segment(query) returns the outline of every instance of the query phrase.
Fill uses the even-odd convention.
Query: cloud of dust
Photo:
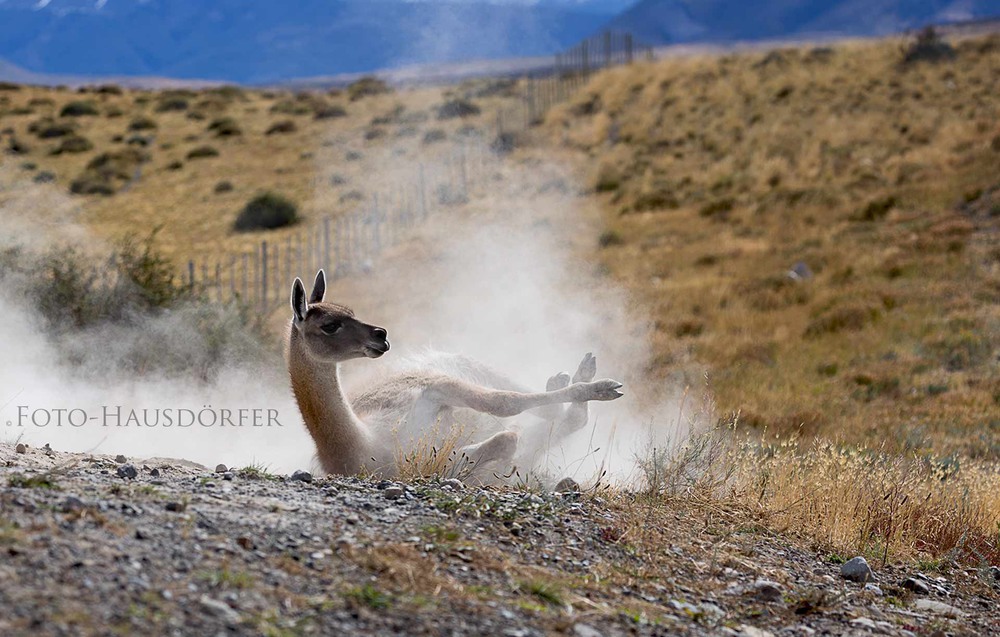
[[[387,328],[394,348],[384,359],[347,364],[345,370],[349,383],[371,382],[377,368],[406,366],[426,359],[425,349],[468,355],[536,391],[543,391],[547,378],[560,371],[572,374],[585,353],[593,352],[598,358],[598,377],[624,381],[626,397],[607,403],[591,403],[589,426],[542,453],[543,461],[533,470],[556,479],[569,475],[581,482],[593,482],[606,470],[604,480],[633,485],[643,478],[637,457],[647,457],[651,449],[671,449],[704,414],[698,400],[684,397],[685,388],[653,383],[646,377],[651,359],[651,325],[641,305],[633,302],[621,283],[604,271],[599,260],[598,238],[605,229],[596,201],[583,195],[573,175],[552,159],[502,160],[489,155],[481,164],[479,151],[472,147],[462,151],[468,158],[470,203],[465,206],[436,208],[426,225],[416,229],[417,239],[392,250],[369,275],[333,283],[327,298],[354,307],[361,319]],[[416,162],[387,158],[385,164],[395,166],[394,183],[406,182],[406,167]],[[439,161],[430,173],[443,180],[456,172]],[[514,419],[521,427],[540,422],[528,414]],[[444,154],[452,160],[460,153],[449,152]]]
[[[265,464],[274,472],[311,467],[314,446],[302,426],[279,355],[262,362],[248,363],[238,349],[230,352],[221,369],[206,380],[189,371],[208,358],[212,344],[192,331],[193,322],[205,319],[204,308],[183,307],[121,324],[107,325],[55,335],[43,328],[45,321],[24,293],[25,285],[38,284],[8,273],[0,279],[0,398],[0,439],[63,451],[121,454],[134,458],[169,457],[195,461],[213,468],[218,462],[237,467]],[[92,237],[75,221],[76,207],[52,187],[31,184],[13,166],[0,166],[0,252],[16,247],[39,254],[68,245],[92,254],[106,256],[112,248]],[[135,370],[137,354],[175,359],[174,372]]]

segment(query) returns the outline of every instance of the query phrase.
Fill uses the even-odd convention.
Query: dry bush
[[[294,121],[290,120],[282,120],[276,122],[269,126],[265,133],[267,135],[295,133],[298,129]]]
[[[355,81],[347,86],[347,93],[350,101],[356,101],[365,97],[373,96],[390,93],[392,90],[385,81],[374,76],[366,76]]]
[[[75,194],[89,194],[112,195],[123,186],[135,178],[141,165],[149,160],[149,155],[143,151],[133,148],[118,151],[102,153],[89,162],[82,173],[71,183],[70,191]]]

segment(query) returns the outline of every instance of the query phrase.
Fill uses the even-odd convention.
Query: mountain
[[[920,27],[928,24],[1000,16],[1000,0],[642,0],[609,22],[608,28],[632,32],[638,40],[648,44],[693,43],[716,43],[825,36],[861,36],[889,34]]]
[[[94,76],[149,75],[262,83],[297,77],[363,72],[411,64],[546,55],[567,47],[596,30],[627,3],[623,0],[544,0],[540,2],[452,2],[392,0],[300,0],[293,2],[251,0],[0,0],[0,59],[33,73]]]

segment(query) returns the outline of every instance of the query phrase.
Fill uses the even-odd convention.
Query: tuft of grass
[[[189,151],[186,156],[187,160],[206,158],[217,157],[221,154],[216,148],[207,145],[203,145],[194,148]]]
[[[81,153],[91,151],[94,147],[93,143],[85,137],[75,134],[62,138],[60,144],[50,153],[53,155],[59,155],[65,153]]]
[[[297,126],[293,120],[282,120],[272,124],[266,131],[264,135],[284,134],[293,133],[298,130]]]
[[[385,81],[374,76],[365,76],[351,83],[346,89],[348,97],[350,101],[356,101],[368,97],[390,93],[391,89]]]
[[[561,588],[554,583],[536,580],[524,581],[519,584],[519,588],[525,593],[534,597],[550,607],[562,608],[566,605],[563,596]]]
[[[8,476],[8,486],[12,488],[35,489],[60,490],[59,485],[52,474],[48,473],[28,475],[17,473]]]
[[[231,117],[222,117],[213,120],[208,126],[207,130],[213,133],[218,137],[232,137],[242,135],[242,130],[235,119]]]
[[[388,608],[392,605],[393,601],[392,597],[385,593],[379,590],[369,583],[359,587],[352,588],[344,593],[345,599],[354,604],[360,606],[373,610],[384,610]]]

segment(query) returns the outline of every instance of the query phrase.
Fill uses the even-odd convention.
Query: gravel
[[[842,579],[827,554],[778,535],[753,531],[740,518],[728,521],[713,511],[672,503],[669,543],[653,546],[638,541],[645,519],[627,509],[629,498],[586,492],[568,495],[437,482],[380,483],[354,478],[314,477],[309,487],[289,477],[226,480],[210,469],[172,459],[133,460],[135,465],[116,465],[113,457],[30,450],[16,455],[14,446],[0,444],[4,485],[11,475],[50,475],[52,488],[6,487],[0,495],[0,635],[205,634],[522,635],[582,637],[640,635],[894,635],[908,637],[927,624],[954,636],[1000,634],[997,585],[988,569],[957,569],[928,579],[891,564],[880,568],[884,595]],[[930,596],[884,582],[904,582],[908,576],[929,586]],[[129,481],[115,477],[127,466],[145,468]]]

